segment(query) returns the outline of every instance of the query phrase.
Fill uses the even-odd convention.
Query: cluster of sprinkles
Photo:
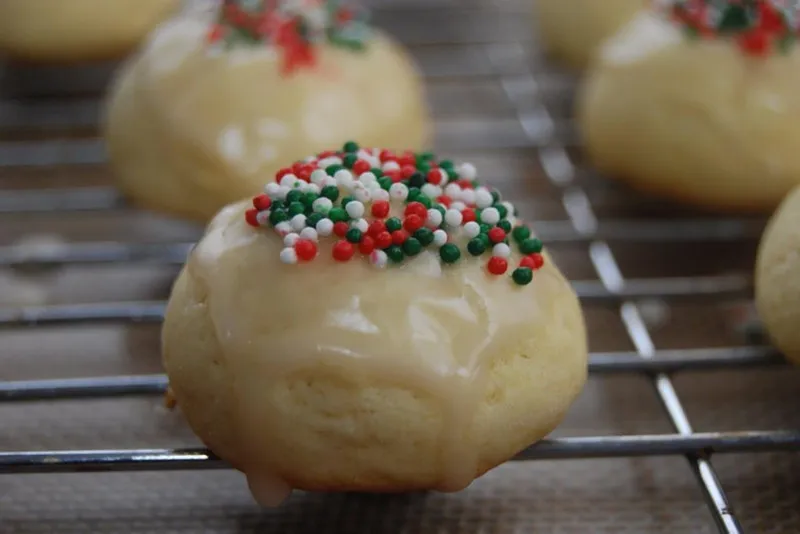
[[[273,46],[282,54],[284,74],[288,74],[301,67],[312,67],[316,62],[315,45],[323,42],[353,50],[363,50],[369,35],[366,12],[343,5],[340,0],[223,0],[218,15],[208,34],[208,41],[214,46],[229,48],[241,45],[250,46]]]
[[[434,154],[406,152],[398,154],[388,150],[364,149],[350,141],[339,151],[327,151],[276,172],[275,181],[267,184],[263,193],[253,198],[253,207],[245,212],[246,223],[257,228],[271,228],[283,238],[284,246],[280,254],[281,261],[290,264],[313,261],[320,253],[319,238],[334,237],[331,255],[337,262],[348,262],[359,254],[380,269],[390,264],[400,264],[427,249],[433,249],[444,264],[455,264],[467,255],[475,257],[489,256],[484,267],[489,274],[499,276],[511,272],[510,278],[518,285],[527,285],[544,263],[542,242],[532,234],[531,229],[517,220],[514,206],[501,198],[499,193],[480,184],[475,167],[467,162],[458,166],[447,160],[438,161]],[[516,266],[511,266],[512,245],[523,255]]]
[[[725,38],[734,38],[744,53],[753,56],[764,57],[775,51],[788,52],[794,43],[798,33],[798,0],[673,0],[669,8],[671,17],[693,37],[706,39]]]

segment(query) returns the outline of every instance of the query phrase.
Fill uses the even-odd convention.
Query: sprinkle
[[[536,253],[524,257],[520,262],[520,267],[525,267],[529,268],[533,270],[537,270],[542,267],[544,263],[544,259],[542,255]]]
[[[294,216],[290,221],[293,230],[298,232],[305,228],[306,224],[306,215],[301,213]]]
[[[390,196],[389,192],[383,189],[376,189],[371,192],[372,199],[375,201],[390,201]]]
[[[481,213],[481,221],[488,224],[493,225],[497,224],[500,220],[500,215],[497,209],[492,207],[484,209]]]
[[[292,228],[289,222],[284,221],[279,223],[274,227],[277,233],[282,237],[292,232]]]
[[[467,249],[470,254],[474,256],[480,256],[486,251],[487,247],[486,243],[481,239],[476,237],[472,239],[468,242]]]
[[[457,262],[461,255],[459,248],[455,245],[451,243],[446,243],[441,247],[439,252],[441,258],[445,263],[450,264]]]
[[[440,211],[436,209],[430,209],[427,211],[426,226],[435,229],[440,227],[443,221],[443,217]]]
[[[467,206],[475,205],[476,201],[476,195],[474,190],[468,189],[463,189],[460,196],[460,200]]]
[[[430,198],[435,198],[442,194],[442,188],[432,184],[428,183],[422,185],[421,190],[422,194]]]
[[[490,192],[485,188],[480,188],[475,191],[475,203],[478,208],[483,209],[490,207],[494,202],[494,200]]]
[[[516,242],[521,243],[528,239],[530,237],[531,233],[530,229],[526,226],[516,226],[512,231],[512,237]]]
[[[266,195],[272,199],[277,199],[279,192],[281,188],[279,184],[272,182],[265,185],[264,191]]]
[[[287,174],[280,179],[280,186],[285,187],[291,188],[298,182],[298,178],[293,174]]]
[[[320,169],[316,169],[311,173],[310,177],[311,183],[321,187],[324,181],[328,176],[328,175],[324,170]]]
[[[314,242],[318,241],[318,233],[315,229],[310,227],[306,227],[301,230],[300,234],[300,238],[307,240],[314,241]]]
[[[361,254],[368,255],[372,253],[376,246],[374,238],[368,235],[364,235],[359,243],[359,251]]]
[[[477,171],[474,165],[470,163],[464,163],[459,166],[458,173],[461,178],[468,180],[474,180],[477,175]]]
[[[295,233],[290,233],[285,236],[284,237],[284,245],[287,247],[293,247],[300,238],[299,234]]]
[[[487,233],[489,238],[492,243],[500,243],[504,241],[506,237],[506,233],[502,228],[498,227],[492,227]]]
[[[265,226],[269,224],[269,218],[271,213],[269,209],[264,211],[261,211],[256,214],[256,221],[259,226]]]
[[[341,169],[335,173],[333,177],[336,181],[339,187],[343,188],[348,189],[352,186],[353,182],[353,176],[351,172],[345,169]]]
[[[453,209],[449,209],[445,214],[444,219],[447,225],[453,227],[459,227],[462,223],[463,217],[461,212],[457,210]]]
[[[391,198],[396,200],[405,201],[408,197],[408,188],[403,184],[399,183],[395,183],[390,187],[389,192]]]
[[[316,230],[319,236],[327,237],[332,234],[333,230],[334,222],[326,218],[319,221],[316,226]]]
[[[337,241],[332,250],[332,255],[335,260],[341,262],[345,262],[351,259],[355,252],[355,248],[352,243],[344,240],[339,240],[341,241]]]
[[[501,275],[506,272],[508,268],[508,264],[507,260],[503,257],[494,254],[487,264],[487,269],[491,274],[496,275]]]
[[[375,266],[379,268],[383,268],[387,265],[388,257],[386,253],[382,250],[374,250],[370,255],[370,262]]]
[[[444,194],[452,198],[459,198],[461,192],[461,188],[455,183],[451,183],[446,186],[444,190]]]
[[[294,245],[294,249],[297,259],[304,262],[311,261],[317,256],[317,247],[314,241],[299,239]]]
[[[367,232],[369,228],[369,223],[363,218],[361,218],[351,222],[351,227],[359,230],[363,233]]]
[[[433,245],[438,246],[436,247],[441,247],[447,243],[448,237],[447,233],[443,230],[440,229],[433,232]]]
[[[392,245],[393,241],[391,233],[387,231],[383,231],[376,235],[375,238],[376,242],[376,246],[382,249],[385,249]]]
[[[479,224],[475,221],[471,221],[464,224],[464,230],[467,237],[472,238],[477,237],[481,233],[481,229]]]
[[[420,253],[422,249],[422,245],[420,241],[414,237],[410,237],[406,239],[402,245],[404,253],[409,256],[413,257]]]
[[[329,213],[333,206],[333,202],[328,198],[323,196],[313,201],[312,207],[313,211],[324,215]]]
[[[541,241],[537,238],[530,238],[525,240],[520,243],[520,250],[523,254],[528,255],[534,253],[538,253],[542,251],[543,246]]]
[[[395,263],[400,263],[404,259],[404,255],[403,251],[401,247],[397,245],[391,245],[385,249],[385,253],[390,260]]]
[[[364,204],[357,200],[347,203],[345,209],[350,217],[356,219],[360,218],[364,215],[365,209]]]
[[[529,284],[532,280],[533,273],[531,269],[526,267],[519,267],[512,272],[512,278],[515,283],[519,285],[525,285]]]
[[[293,264],[297,263],[298,258],[295,249],[291,247],[287,247],[281,250],[280,257],[281,262],[285,264]]]
[[[509,258],[511,254],[511,249],[507,244],[503,243],[498,243],[494,245],[492,251],[492,255],[496,257]]]
[[[351,228],[345,232],[345,236],[347,240],[351,243],[357,244],[362,240],[363,232],[357,228]]]

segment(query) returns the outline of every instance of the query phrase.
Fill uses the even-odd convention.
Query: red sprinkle
[[[393,244],[393,237],[389,232],[384,230],[375,236],[375,241],[378,248],[383,249],[387,248]]]
[[[476,215],[473,209],[469,208],[465,208],[467,209],[462,210],[462,223],[464,223],[476,221]]]
[[[741,37],[739,42],[742,49],[747,53],[758,56],[764,55],[768,52],[770,45],[770,37],[768,33],[762,29],[755,29]]]
[[[402,167],[406,166],[414,168],[414,172],[416,172],[416,159],[415,155],[411,152],[407,151],[401,156],[397,160],[398,164]]]
[[[471,181],[466,179],[461,179],[454,182],[458,185],[463,189],[473,189],[474,187]]]
[[[362,174],[371,170],[371,165],[367,161],[363,160],[359,160],[354,163],[352,170],[354,174],[358,175]]]
[[[389,161],[393,161],[397,159],[395,155],[392,151],[388,150],[382,150],[380,153],[379,158],[382,163],[385,163]]]
[[[355,252],[355,248],[353,244],[345,240],[337,241],[333,247],[332,252],[333,257],[336,261],[345,262],[351,259]]]
[[[414,174],[418,171],[417,170],[416,167],[412,164],[406,164],[401,167],[401,173],[404,179],[405,178],[409,178]]]
[[[437,202],[449,208],[452,203],[453,202],[451,197],[447,195],[442,195],[436,198]]]
[[[337,156],[337,153],[334,151],[329,151],[324,151],[317,155],[318,160],[325,159],[330,157]]]
[[[424,224],[424,220],[416,214],[411,214],[406,217],[403,222],[403,226],[408,232],[412,233],[421,228]]]
[[[419,217],[424,220],[427,216],[427,209],[422,203],[418,202],[410,202],[406,207],[403,214],[407,217],[411,215],[415,215]]]
[[[275,176],[276,181],[278,182],[285,176],[289,174],[292,174],[292,169],[288,168],[283,168],[278,171],[277,172]]]
[[[211,29],[208,35],[209,42],[214,43],[222,39],[224,34],[224,30],[219,24],[215,24]]]
[[[395,231],[391,233],[392,242],[396,245],[400,245],[404,243],[408,239],[409,235],[407,231],[401,229]]]
[[[317,253],[317,245],[313,241],[304,239],[300,239],[295,243],[294,248],[298,259],[305,261],[311,261],[316,257]]]
[[[492,243],[499,243],[503,241],[506,236],[506,232],[502,228],[498,227],[494,227],[489,230],[488,236]]]
[[[269,209],[271,205],[271,200],[268,195],[264,194],[260,194],[253,199],[253,204],[255,208],[259,211],[261,211]]]
[[[367,255],[371,253],[375,248],[376,244],[374,238],[368,235],[364,235],[362,240],[359,244],[359,250],[362,254]]]
[[[488,270],[491,274],[498,275],[504,274],[507,270],[508,266],[508,262],[505,258],[497,256],[493,256],[489,261],[487,265]]]
[[[437,185],[441,183],[442,179],[442,175],[439,169],[433,169],[428,172],[427,177],[427,181],[433,185]]]
[[[531,269],[536,270],[542,267],[544,263],[544,259],[542,255],[537,253],[534,253],[523,258],[520,262],[520,267],[526,267]]]
[[[333,230],[334,234],[340,237],[344,237],[349,230],[349,226],[346,222],[340,221],[335,223],[334,222]]]
[[[390,178],[393,183],[397,183],[403,180],[403,176],[401,171],[397,169],[392,169],[384,171],[384,175]]]
[[[390,205],[389,201],[381,200],[377,200],[372,204],[371,208],[371,212],[374,217],[381,218],[385,218],[389,215],[390,209]],[[385,229],[385,225],[379,221],[374,221],[371,226],[376,223],[380,223],[384,227],[381,229]]]
[[[258,209],[252,208],[245,211],[245,216],[246,222],[250,225],[254,227],[258,227],[260,226],[258,222],[256,217],[259,211]]]

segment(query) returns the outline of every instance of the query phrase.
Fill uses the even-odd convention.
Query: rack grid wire
[[[753,254],[764,220],[757,218],[728,218],[693,212],[636,195],[595,175],[582,159],[570,109],[576,80],[543,59],[530,30],[529,2],[522,0],[386,0],[374,3],[376,23],[406,42],[426,77],[437,126],[436,149],[450,157],[475,161],[489,182],[501,188],[534,224],[584,303],[591,344],[590,384],[560,429],[460,494],[431,496],[295,496],[285,509],[266,513],[250,506],[241,480],[196,443],[177,415],[158,407],[167,379],[158,372],[158,330],[169,285],[199,231],[196,227],[130,209],[111,187],[97,128],[102,92],[112,68],[50,69],[4,66],[0,110],[0,296],[0,489],[0,532],[166,532],[499,532],[800,532],[800,434],[798,373],[766,344],[753,344],[747,335]]]

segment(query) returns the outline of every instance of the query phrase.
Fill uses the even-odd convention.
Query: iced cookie
[[[800,188],[796,188],[787,197],[772,218],[765,231],[759,249],[756,268],[755,287],[757,309],[767,331],[779,349],[790,359],[800,364],[800,293]]]
[[[581,310],[572,288],[546,254],[531,228],[516,218],[514,206],[477,181],[473,165],[440,161],[429,153],[398,153],[366,149],[349,142],[342,150],[323,153],[282,171],[254,198],[227,206],[213,219],[179,275],[168,304],[162,335],[164,363],[175,399],[196,433],[216,454],[246,474],[255,497],[264,504],[280,502],[290,490],[392,492],[427,490],[456,491],[554,430],[582,388],[587,374],[587,341]]]
[[[778,8],[773,1],[725,2],[695,1],[674,3],[669,9],[645,11],[608,42],[582,89],[578,108],[579,122],[588,155],[595,166],[610,177],[622,179],[638,189],[699,206],[724,210],[771,211],[800,178],[800,54],[794,40],[797,34],[797,8]]]
[[[222,206],[259,191],[264,175],[272,175],[284,164],[356,137],[376,146],[421,148],[428,134],[428,111],[421,79],[405,52],[387,36],[368,27],[362,13],[340,6],[338,2],[271,2],[238,0],[192,9],[157,29],[139,56],[123,69],[112,91],[107,117],[106,135],[111,161],[120,189],[137,205],[207,222]]]
[[[0,54],[19,59],[40,62],[76,62],[111,59],[123,56],[132,51],[153,28],[178,8],[180,0],[1,0],[0,5]]]
[[[544,48],[552,57],[576,69],[583,69],[589,64],[602,42],[616,32],[619,28],[632,19],[639,10],[648,4],[648,0],[534,0],[535,29]]]

